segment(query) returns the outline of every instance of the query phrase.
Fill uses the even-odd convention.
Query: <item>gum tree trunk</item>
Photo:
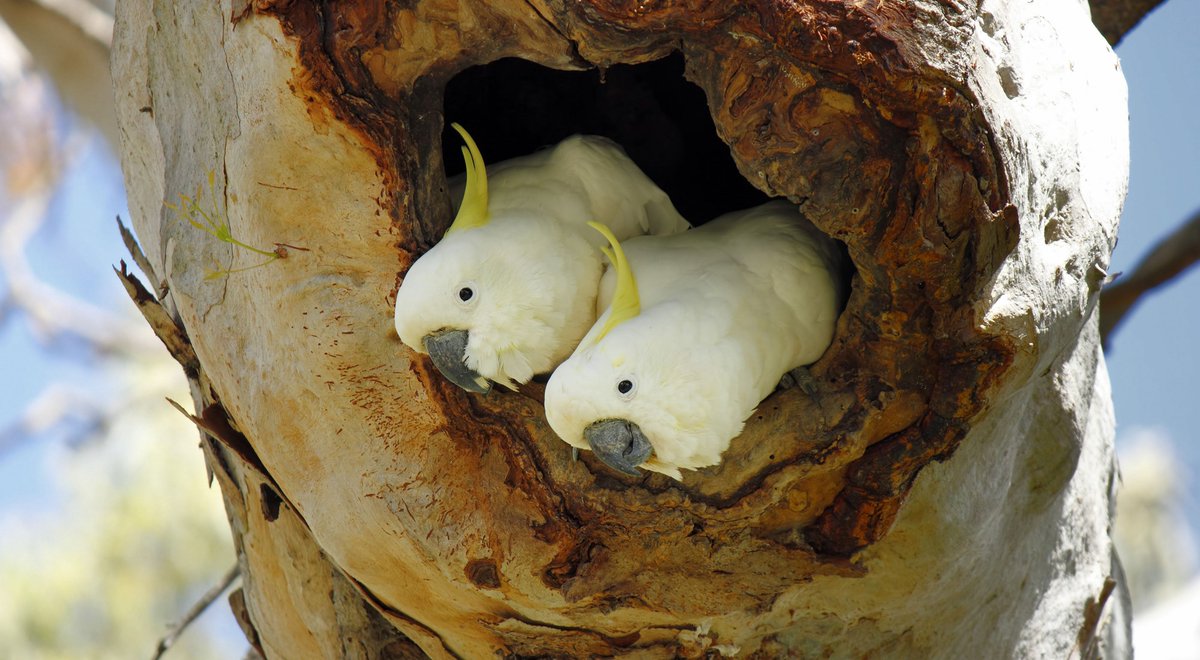
[[[118,6],[113,65],[130,211],[155,294],[126,284],[190,377],[205,453],[224,495],[245,581],[232,603],[251,641],[269,657],[481,657],[493,655],[899,655],[932,657],[1121,655],[1127,624],[1109,532],[1114,475],[1112,405],[1096,324],[1097,296],[1115,237],[1128,169],[1125,85],[1115,56],[1090,22],[1086,2],[835,0],[663,3],[602,0],[176,2],[124,0]],[[670,479],[615,476],[585,453],[578,462],[544,422],[539,385],[480,397],[457,390],[399,342],[390,326],[395,291],[407,268],[450,224],[441,145],[445,123],[466,122],[492,162],[575,132],[606,126],[645,166],[697,220],[727,199],[707,174],[724,171],[751,195],[789,196],[822,229],[845,243],[856,270],[833,345],[813,368],[817,391],[782,390],[765,400],[719,466]],[[286,258],[248,269],[265,258],[200,231],[170,207],[183,193],[228,219],[233,237],[256,248],[290,245]],[[666,56],[704,94],[661,94]],[[591,87],[540,81],[574,80],[599,67]]]

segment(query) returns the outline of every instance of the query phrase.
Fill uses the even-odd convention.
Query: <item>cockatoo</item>
[[[613,264],[603,278],[598,304],[607,307],[570,357],[555,369],[544,392],[547,422],[564,441],[579,449],[590,449],[611,468],[636,476],[638,466],[681,480],[680,469],[696,469],[716,464],[746,420],[789,371],[816,361],[830,345],[843,296],[840,272],[845,258],[835,241],[819,233],[790,202],[778,201],[727,215],[685,233],[664,237],[637,237],[622,243],[602,225],[595,225],[612,246],[604,248]]]
[[[418,352],[428,354],[443,376],[468,391],[486,393],[494,381],[511,388],[553,368],[568,356],[596,319],[596,295],[604,267],[599,249],[606,240],[585,224],[595,218],[610,218],[612,233],[621,239],[644,234],[671,234],[690,228],[665,194],[610,139],[575,135],[548,149],[493,165],[490,178],[476,143],[459,124],[451,124],[464,138],[465,179],[452,190],[462,190],[461,202],[452,225],[438,243],[413,263],[397,292],[394,321],[401,341]]]

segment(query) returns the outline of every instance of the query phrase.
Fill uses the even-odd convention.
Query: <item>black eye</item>
[[[469,287],[464,287],[459,290],[458,295],[461,301],[466,302],[472,299],[474,294],[473,290]]]
[[[632,381],[626,379],[620,381],[617,385],[618,391],[622,394],[627,394],[633,389],[633,385]]]

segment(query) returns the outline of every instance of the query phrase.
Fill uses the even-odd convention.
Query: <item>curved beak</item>
[[[596,456],[611,468],[632,476],[641,476],[636,467],[649,459],[653,452],[652,445],[635,423],[621,419],[609,419],[595,422],[584,429],[583,435]]]
[[[467,391],[484,394],[490,392],[491,382],[465,365],[465,354],[469,337],[468,330],[445,330],[429,334],[423,338],[423,344],[435,366],[447,379]]]

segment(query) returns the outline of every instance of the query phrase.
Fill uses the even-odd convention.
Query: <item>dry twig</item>
[[[223,593],[227,590],[240,575],[240,565],[235,563],[226,573],[219,582],[211,587],[184,615],[159,642],[152,660],[159,660],[189,626]]]
[[[1111,336],[1130,311],[1150,292],[1187,270],[1200,259],[1200,209],[1190,219],[1165,238],[1161,240],[1137,266],[1133,272],[1103,289],[1100,300],[1100,327],[1102,342],[1107,351]]]

